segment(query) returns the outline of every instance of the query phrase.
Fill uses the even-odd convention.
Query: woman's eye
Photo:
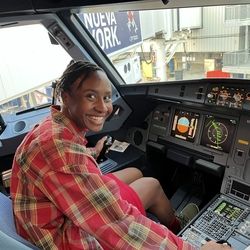
[[[111,96],[107,96],[105,97],[104,98],[105,103],[106,102],[110,102],[112,100]]]
[[[87,98],[91,100],[94,100],[95,99],[95,95],[94,94],[91,94],[87,95]]]

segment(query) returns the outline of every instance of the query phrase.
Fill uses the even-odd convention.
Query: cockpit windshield
[[[249,51],[250,47],[250,5],[234,5],[232,6],[217,6],[184,8],[160,10],[127,11],[123,12],[108,12],[102,13],[94,11],[93,12],[89,8],[87,12],[82,12],[78,14],[79,18],[109,58],[124,80],[125,84],[134,84],[185,80],[207,78],[250,78],[250,55]]]
[[[18,112],[41,105],[44,105],[51,102],[51,82],[59,77],[71,59],[71,58],[61,46],[53,45],[48,34],[48,31],[40,24],[29,25],[12,27],[8,27],[0,29],[0,38],[1,42],[0,53],[1,57],[0,64],[0,113],[4,115]]]
[[[237,78],[250,79],[250,5],[229,5],[227,6],[218,6],[149,10],[131,10],[115,12],[111,9],[105,8],[105,12],[100,12],[90,7],[77,10],[77,14],[73,14],[100,49],[105,53],[112,64],[123,79],[119,84],[164,83],[186,80],[208,78]],[[58,78],[72,58],[61,45],[57,46],[42,23],[30,24],[16,26],[1,24],[0,34],[1,44],[0,53],[1,57],[0,78],[0,114],[14,113],[49,103],[51,103],[51,84],[53,80]],[[75,28],[79,30],[79,22]],[[73,21],[70,25],[76,25]],[[76,57],[82,57],[77,53]]]

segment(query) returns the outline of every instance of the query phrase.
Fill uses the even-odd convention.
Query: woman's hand
[[[103,148],[105,140],[107,139],[107,136],[105,136],[99,140],[98,141],[95,146],[96,153],[97,157],[98,157]]]
[[[226,244],[225,243],[221,244],[217,243],[214,241],[210,241],[208,242],[200,248],[202,249],[200,250],[233,250],[233,248]]]

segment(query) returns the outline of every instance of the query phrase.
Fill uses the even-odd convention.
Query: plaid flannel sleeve
[[[90,155],[95,159],[97,159],[98,155],[97,156],[97,152],[95,148],[96,147],[87,147],[86,149],[86,153]]]

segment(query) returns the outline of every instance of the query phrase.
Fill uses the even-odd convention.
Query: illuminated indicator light
[[[238,142],[239,144],[248,145],[249,145],[249,141],[247,141],[239,139]]]

